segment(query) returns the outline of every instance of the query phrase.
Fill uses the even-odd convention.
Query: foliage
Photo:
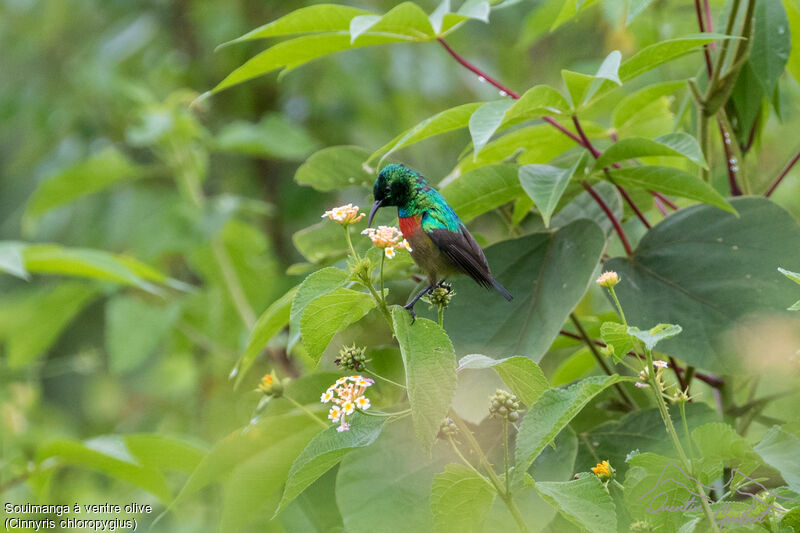
[[[0,84],[0,203],[5,206],[0,223],[0,492],[11,503],[133,502],[152,504],[154,512],[135,517],[152,531],[715,531],[751,517],[749,528],[787,532],[800,522],[800,415],[797,411],[799,303],[792,282],[800,283],[800,206],[794,156],[800,88],[800,4],[795,0],[696,1],[697,13],[676,3],[635,0],[375,2],[368,5],[183,1],[150,5],[67,0],[54,3],[6,2],[0,23],[14,83]],[[383,243],[362,234],[375,176],[386,163],[402,161],[423,172],[474,233],[496,277],[515,297],[510,303],[461,276],[419,301],[415,319],[401,306],[423,286],[404,242]],[[395,225],[394,213],[385,208],[375,217],[379,225]]]

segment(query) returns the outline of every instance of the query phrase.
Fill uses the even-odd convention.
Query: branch
[[[695,371],[694,376],[713,388],[721,388],[724,384],[724,380],[715,376]],[[564,330],[560,330],[559,334],[576,340],[583,341],[582,337],[576,334]],[[607,347],[604,342],[597,340],[591,340],[596,346]],[[683,368],[676,363],[673,368],[683,373]],[[627,352],[628,356],[640,358],[640,356],[633,352]]]
[[[787,165],[781,173],[776,180],[765,193],[765,197],[770,197],[774,192],[775,190],[789,173],[797,162],[800,160],[800,152],[797,153]]]
[[[604,201],[585,180],[581,183],[584,188],[598,204],[611,222],[617,233],[625,249],[628,256],[632,256],[633,252],[629,242],[619,222]]]
[[[519,99],[519,94],[506,87],[496,80],[469,62],[455,51],[443,38],[438,38],[439,43],[444,47],[453,58],[463,66],[477,75],[513,99]]]

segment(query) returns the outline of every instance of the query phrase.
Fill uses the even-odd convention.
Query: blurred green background
[[[171,277],[164,288],[39,274],[28,281],[0,275],[0,485],[4,501],[158,503],[152,494],[81,468],[51,469],[22,483],[42,444],[65,439],[86,439],[105,434],[148,433],[183,436],[196,453],[248,421],[258,396],[232,390],[228,375],[244,345],[253,322],[268,305],[301,279],[304,258],[294,249],[292,234],[318,221],[323,209],[349,201],[365,206],[370,202],[365,188],[325,194],[295,184],[293,174],[307,156],[325,146],[352,144],[375,150],[403,130],[449,106],[497,98],[497,92],[458,65],[436,43],[373,47],[324,58],[281,77],[270,75],[222,93],[190,109],[193,100],[266,45],[255,41],[214,51],[218,45],[310,2],[237,0],[0,0],[0,239],[101,250],[136,259]],[[560,69],[592,72],[611,49],[626,55],[660,38],[697,32],[692,2],[657,0],[629,27],[620,23],[622,1],[599,4],[551,34],[547,32],[559,3],[528,0],[492,13],[491,25],[472,22],[447,40],[455,49],[518,91],[542,82],[560,86]],[[782,78],[781,118],[773,112],[757,141],[762,148],[747,168],[766,185],[797,149],[798,85],[792,78]],[[430,140],[402,153],[402,160],[437,181],[451,171],[470,136],[464,130]],[[212,493],[183,507],[177,518],[168,517],[170,531],[211,531],[220,510]],[[303,372],[302,362],[288,359],[278,338],[252,372],[252,386],[268,367],[294,377]],[[797,170],[773,198],[799,216]],[[699,55],[664,67],[694,76]],[[382,13],[396,2],[346,2]],[[674,119],[682,96],[665,113]],[[172,488],[185,478],[178,464]],[[491,213],[477,224],[491,228]],[[436,2],[419,2],[430,13]]]

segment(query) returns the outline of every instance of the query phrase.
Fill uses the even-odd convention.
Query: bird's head
[[[375,201],[370,213],[368,225],[371,226],[374,215],[380,207],[392,206],[403,207],[411,200],[416,193],[416,189],[421,185],[425,185],[425,180],[419,173],[401,164],[389,164],[381,170],[373,186],[373,193]]]

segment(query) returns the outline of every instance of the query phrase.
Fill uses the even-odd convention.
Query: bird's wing
[[[462,223],[458,220],[458,231],[453,231],[444,227],[437,218],[435,212],[428,212],[423,217],[423,228],[439,250],[459,268],[471,277],[479,284],[487,288],[492,287],[492,277],[488,263],[480,246]]]

